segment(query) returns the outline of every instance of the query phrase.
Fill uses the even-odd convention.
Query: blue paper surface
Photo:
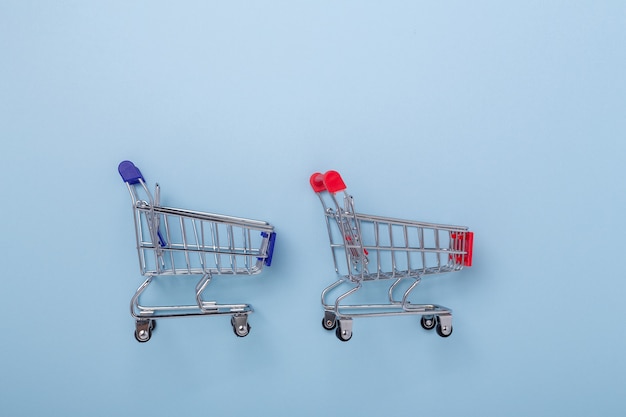
[[[623,245],[626,232],[626,144],[626,5],[619,1],[541,2],[203,2],[38,2],[10,0],[0,5],[0,179],[2,194],[0,300],[0,416],[75,416],[219,414],[224,415],[352,415],[527,416],[531,415],[622,416],[626,413],[624,298]],[[446,340],[420,328],[419,317],[355,319],[353,340],[343,344],[321,326],[320,292],[335,279],[322,210],[309,184],[310,174],[334,169],[341,173],[359,211],[386,216],[468,226],[475,232],[473,267],[422,282],[415,299],[452,307],[454,334]],[[135,342],[129,300],[142,280],[137,263],[130,198],[115,168],[125,158],[140,166],[151,187],[159,180],[163,205],[258,219],[275,225],[278,236],[271,266],[255,277],[216,278],[209,287],[226,300],[253,304],[250,336],[235,338],[227,317],[162,320],[148,344]],[[185,300],[197,281],[186,276],[156,285],[150,298]],[[378,286],[363,293],[376,299]]]

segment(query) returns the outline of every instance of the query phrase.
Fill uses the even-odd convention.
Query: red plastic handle
[[[338,172],[333,170],[329,170],[324,175],[324,183],[329,193],[334,193],[345,190],[347,188],[343,180]]]
[[[310,183],[314,191],[314,192],[318,193],[326,190],[326,188],[324,184],[324,178],[323,174],[317,172],[313,174],[312,174],[310,178]]]
[[[338,172],[333,170],[328,170],[325,174],[317,173],[312,174],[310,178],[310,183],[314,191],[317,193],[324,191],[327,191],[331,193],[334,193],[345,190],[347,188],[341,176]]]

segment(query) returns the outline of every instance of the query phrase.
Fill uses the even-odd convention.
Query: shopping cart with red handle
[[[322,203],[335,269],[339,276],[338,280],[323,290],[321,297],[324,312],[323,327],[328,330],[336,329],[336,336],[343,341],[348,341],[352,336],[352,319],[356,317],[368,317],[394,315],[421,315],[421,326],[428,330],[435,329],[440,336],[447,337],[452,333],[452,311],[446,307],[434,304],[414,304],[409,301],[409,296],[424,276],[459,271],[472,265],[473,233],[466,227],[421,222],[355,213],[353,197],[346,192],[346,186],[338,171],[329,171],[324,174],[316,173],[310,177],[310,184]],[[360,303],[346,304],[344,300],[359,290],[364,283],[378,280],[392,280],[386,291],[386,301],[381,304]],[[341,286],[348,290],[340,291]],[[337,294],[332,300],[331,294]]]
[[[150,192],[139,169],[131,161],[124,161],[119,164],[118,170],[129,190],[132,202],[138,255],[141,275],[146,277],[131,299],[130,311],[136,321],[135,338],[140,342],[147,342],[151,337],[157,319],[179,317],[215,315],[230,315],[234,333],[240,337],[247,336],[250,330],[248,315],[254,311],[250,304],[220,304],[215,301],[205,301],[203,294],[214,275],[230,276],[259,274],[264,266],[271,266],[275,237],[274,228],[268,222],[195,211],[160,206],[160,187],[156,183],[154,195]],[[195,288],[195,304],[187,305],[176,304],[153,306],[140,305],[140,297],[156,277],[169,277],[177,275],[201,276]]]

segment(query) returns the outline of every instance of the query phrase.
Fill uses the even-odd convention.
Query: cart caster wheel
[[[452,333],[453,330],[452,325],[447,326],[443,326],[439,323],[437,323],[436,327],[436,331],[438,335],[445,338],[445,337],[449,337]]]
[[[135,330],[134,333],[135,338],[138,342],[143,343],[144,343],[150,340],[152,332],[151,330],[145,331],[147,330]]]
[[[236,336],[240,337],[244,337],[248,335],[251,329],[250,325],[247,321],[247,315],[241,315],[237,316],[231,316],[231,323],[234,332]]]
[[[337,327],[335,331],[337,338],[342,341],[345,342],[349,341],[352,337],[352,332],[350,331],[345,331],[347,330],[342,331],[340,327]]]
[[[336,320],[327,318],[325,316],[322,321],[323,328],[330,331],[334,329],[335,329],[336,325],[337,325]]]
[[[156,320],[137,320],[136,323],[136,328],[134,332],[135,339],[139,342],[142,343],[149,341],[152,335],[152,332],[156,326]]]
[[[432,330],[436,325],[437,324],[434,316],[422,316],[421,319],[421,326],[426,330]]]
[[[251,327],[249,324],[244,325],[246,326],[238,326],[240,327],[233,326],[233,330],[236,336],[240,337],[244,337],[248,335],[250,331]]]

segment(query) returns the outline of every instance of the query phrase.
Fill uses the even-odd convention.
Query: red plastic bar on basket
[[[464,266],[470,267],[472,266],[473,244],[473,232],[464,232],[460,233],[451,233],[451,237],[453,240],[453,249],[460,251],[464,250],[466,253],[464,259],[462,254],[450,255],[450,259],[453,256],[456,262],[459,263],[463,262]]]

